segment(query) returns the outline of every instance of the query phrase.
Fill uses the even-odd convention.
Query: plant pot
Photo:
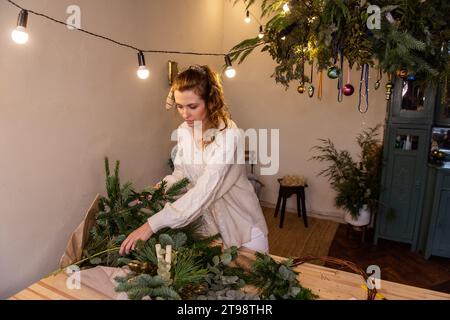
[[[369,210],[367,205],[363,205],[363,206],[359,211],[359,216],[355,218],[348,212],[345,213],[344,220],[348,223],[354,226],[362,226],[369,225],[371,219],[370,210]]]

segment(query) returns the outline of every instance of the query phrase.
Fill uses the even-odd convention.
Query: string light
[[[245,19],[243,20],[247,23],[250,23],[251,21],[250,14],[251,13],[247,10]]]
[[[81,28],[77,28],[73,30],[113,43],[118,46],[127,48],[138,52],[138,57],[139,67],[137,71],[138,78],[147,79],[151,73],[145,65],[145,60],[144,53],[153,53],[176,54],[187,55],[210,56],[221,56],[225,57],[226,61],[229,60],[229,66],[227,63],[226,75],[230,77],[234,77],[236,73],[235,69],[231,65],[231,58],[227,55],[234,54],[261,46],[264,43],[261,43],[236,50],[230,51],[226,54],[222,53],[206,53],[202,52],[180,51],[158,50],[144,50],[123,42],[120,42],[111,38],[98,34],[89,31]],[[48,15],[24,8],[19,5],[12,0],[3,0],[5,1],[21,10],[18,17],[17,27],[11,34],[13,40],[18,43],[26,43],[28,39],[28,34],[26,31],[28,16],[28,14],[33,14],[59,24],[70,27],[74,26],[67,24],[67,23],[49,16]],[[262,31],[262,25],[260,29]],[[248,11],[250,16],[251,13]]]
[[[148,78],[150,74],[150,73],[146,66],[145,61],[145,57],[142,51],[139,51],[138,54],[138,59],[139,67],[137,71],[137,74],[140,79],[144,80]]]
[[[233,68],[230,57],[227,54],[225,57],[225,63],[227,67],[226,68],[225,73],[228,78],[234,78],[236,74],[236,70]]]
[[[19,44],[24,44],[28,41],[29,37],[28,33],[26,31],[27,24],[28,18],[28,11],[22,9],[19,14],[17,22],[17,27],[12,31],[11,36],[14,42],[18,43]]]
[[[261,39],[265,36],[264,35],[263,26],[261,25],[259,29],[259,31],[258,38]]]
[[[286,12],[286,14],[290,12],[290,9],[288,3],[285,3],[282,8],[284,12],[285,14]]]

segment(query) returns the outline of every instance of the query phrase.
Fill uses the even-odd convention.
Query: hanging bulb
[[[24,10],[21,10],[18,17],[17,25],[16,29],[12,31],[11,36],[14,42],[15,42],[19,44],[24,44],[28,41],[29,37],[28,33],[26,31],[28,16],[28,11]]]
[[[243,20],[247,23],[250,23],[251,21],[250,14],[251,13],[247,10],[245,19]]]
[[[225,62],[227,67],[226,68],[225,73],[228,78],[234,78],[236,74],[236,70],[233,68],[230,57],[227,54],[225,57]]]
[[[260,26],[258,37],[260,39],[262,39],[264,37],[264,33],[263,28],[264,27]]]
[[[138,57],[139,67],[137,71],[137,74],[140,79],[144,80],[148,78],[150,73],[145,64],[145,59],[144,55],[142,51],[139,51],[138,53]]]
[[[283,8],[284,13],[289,13],[290,11],[290,9],[288,3],[285,3],[282,8]]]
[[[286,38],[286,36],[284,36],[280,38],[282,39],[280,40],[283,40],[283,42]]]

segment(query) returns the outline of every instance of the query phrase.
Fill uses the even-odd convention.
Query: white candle
[[[158,259],[162,259],[161,250],[161,245],[159,244],[157,244],[155,245],[156,255]]]
[[[167,263],[171,264],[172,252],[172,247],[171,245],[167,245],[166,247],[166,251],[165,260]]]

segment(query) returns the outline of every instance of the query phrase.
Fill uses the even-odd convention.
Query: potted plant
[[[320,153],[312,158],[314,160],[331,163],[329,167],[322,170],[318,175],[327,177],[336,193],[335,202],[336,206],[345,210],[346,214],[344,218],[346,222],[356,226],[371,225],[371,213],[375,213],[379,197],[381,185],[381,174],[382,146],[379,138],[379,130],[382,125],[376,125],[375,127],[367,129],[357,136],[356,141],[360,148],[359,160],[355,161],[348,150],[337,150],[333,142],[329,139],[320,139],[321,144],[312,148]]]

